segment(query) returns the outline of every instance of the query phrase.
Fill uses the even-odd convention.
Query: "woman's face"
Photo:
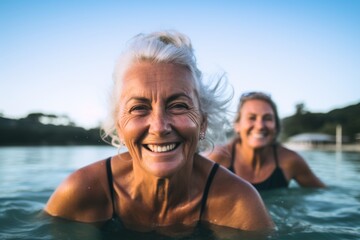
[[[143,62],[136,63],[124,74],[122,92],[120,99],[117,126],[118,133],[121,139],[124,140],[127,147],[134,160],[134,164],[139,164],[146,171],[158,177],[165,177],[170,176],[183,167],[187,163],[192,165],[192,160],[197,148],[200,130],[204,131],[205,125],[199,107],[198,97],[193,78],[190,71],[182,65],[166,63],[156,63]]]
[[[240,119],[234,126],[236,131],[240,136],[242,143],[247,145],[252,148],[259,148],[264,147],[272,143],[275,137],[277,132],[274,112],[270,104],[269,105],[266,101],[254,99],[252,100],[247,100],[242,106],[240,110]]]

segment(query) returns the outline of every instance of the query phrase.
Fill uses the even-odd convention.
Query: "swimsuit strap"
[[[201,206],[199,220],[201,220],[203,213],[204,212],[208,196],[209,190],[216,172],[217,172],[219,165],[220,164],[215,163],[212,168],[207,180],[201,202]],[[114,198],[114,194],[113,179],[111,165],[111,157],[109,157],[106,161],[106,165],[107,175],[109,187],[111,197],[113,212],[112,217],[113,219],[116,215],[115,210]]]
[[[201,206],[199,218],[199,222],[201,220],[203,213],[205,209],[206,204],[208,196],[208,193],[212,182],[216,172],[217,172],[219,165],[220,164],[215,163],[212,168],[207,180],[203,195],[202,197]]]
[[[278,160],[278,156],[276,144],[274,144],[273,147],[273,152],[276,165],[276,168],[279,168]]]
[[[236,140],[232,143],[231,154],[231,160],[230,167],[227,169],[229,170],[234,173],[235,173],[234,166],[235,157],[236,153],[236,148],[237,140]]]
[[[114,196],[113,178],[112,174],[111,163],[111,157],[110,157],[106,159],[106,164],[107,176],[109,188],[110,193],[111,197],[113,212],[112,217],[113,219],[116,215],[115,211]]]

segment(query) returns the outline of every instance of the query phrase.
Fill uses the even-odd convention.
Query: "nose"
[[[265,123],[263,119],[259,118],[257,118],[257,121],[256,119],[255,124],[256,128],[261,129],[265,127]]]
[[[169,119],[169,117],[164,110],[154,110],[151,115],[149,122],[149,133],[156,136],[163,136],[168,134],[171,130],[171,125]]]

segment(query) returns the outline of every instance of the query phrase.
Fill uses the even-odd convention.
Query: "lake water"
[[[94,147],[6,147],[0,148],[0,239],[141,239],[169,239],[156,235],[127,233],[111,234],[100,231],[89,225],[62,221],[57,221],[40,213],[42,209],[53,191],[68,174],[79,168],[97,160],[106,158],[117,153],[117,149],[110,147]],[[292,182],[289,189],[285,189],[265,192],[261,194],[278,229],[275,234],[267,237],[267,239],[312,239],[316,240],[327,239],[360,239],[360,153],[340,152],[302,151],[300,153],[306,160],[316,174],[329,186],[325,189],[302,189]],[[185,239],[220,239],[207,232],[200,231]],[[245,239],[243,234],[236,235],[225,239]],[[247,236],[248,239],[256,239],[256,237]]]

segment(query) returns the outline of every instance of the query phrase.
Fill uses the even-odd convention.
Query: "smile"
[[[150,144],[146,145],[146,148],[153,152],[157,152],[158,153],[163,152],[167,152],[171,151],[176,148],[177,145],[174,143],[166,145],[158,145]]]
[[[263,138],[267,135],[263,133],[259,133],[257,134],[253,134],[253,137],[259,139]]]

